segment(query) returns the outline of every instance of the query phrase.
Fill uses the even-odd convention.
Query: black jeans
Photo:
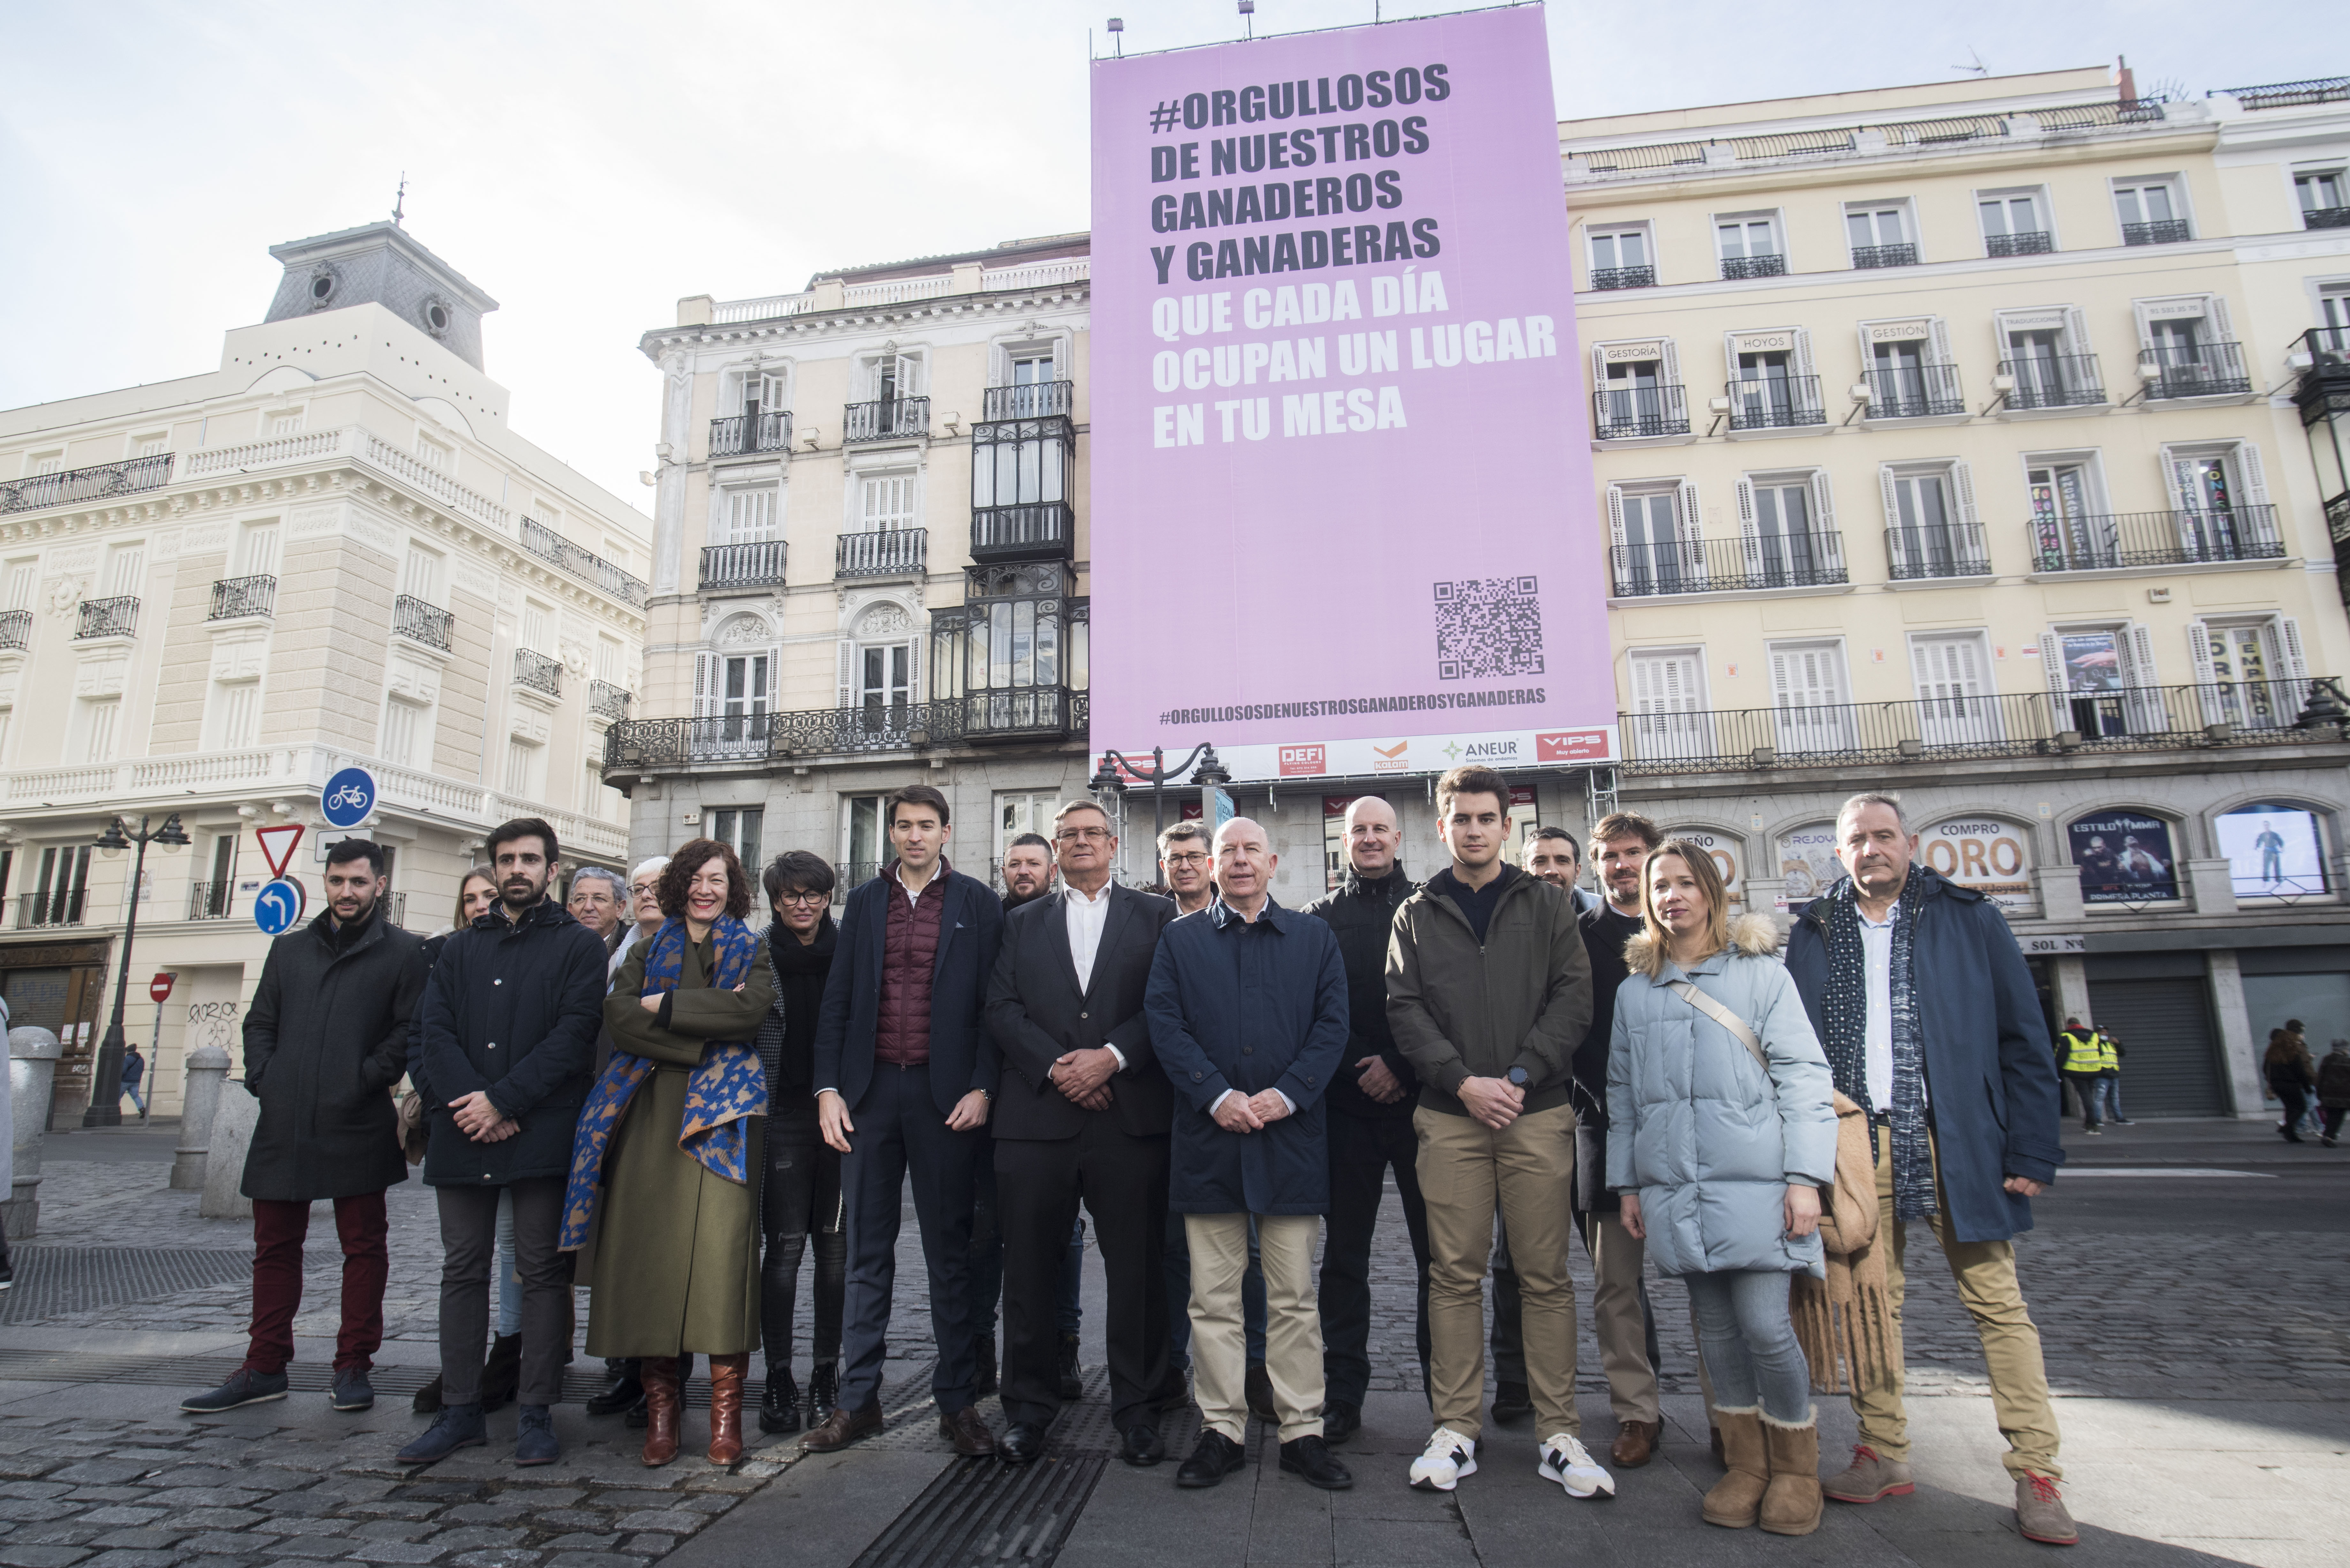
[[[569,1351],[571,1283],[566,1258],[556,1250],[565,1185],[561,1176],[519,1179],[506,1186],[442,1185],[435,1189],[444,1251],[439,1323],[444,1406],[478,1403],[484,1366],[483,1350],[489,1326],[490,1279],[500,1195],[512,1193],[517,1271],[524,1283],[519,1399],[524,1405],[552,1405],[561,1399],[561,1376]]]
[[[783,1096],[771,1106],[765,1141],[766,1167],[762,1193],[761,1228],[764,1238],[761,1276],[761,1314],[764,1353],[771,1374],[789,1371],[793,1357],[798,1281],[801,1264],[812,1240],[814,1254],[811,1348],[816,1364],[836,1363],[839,1357],[847,1248],[840,1179],[841,1156],[822,1141],[814,1096],[801,1094]]]
[[[1417,1138],[1410,1117],[1363,1117],[1334,1110],[1326,1116],[1331,1205],[1318,1289],[1323,1334],[1326,1400],[1361,1406],[1369,1382],[1368,1338],[1371,1311],[1369,1264],[1387,1171],[1392,1168],[1417,1272],[1416,1341],[1425,1388],[1430,1351],[1428,1318],[1429,1247],[1426,1211],[1416,1174]]]

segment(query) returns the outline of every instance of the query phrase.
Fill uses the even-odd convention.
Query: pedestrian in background
[[[1825,1275],[1818,1189],[1835,1182],[1836,1137],[1830,1071],[1792,980],[1777,958],[1779,929],[1766,915],[1728,919],[1728,891],[1710,853],[1683,840],[1667,840],[1646,858],[1643,930],[1624,950],[1628,974],[1616,1000],[1608,1071],[1608,1187],[1620,1194],[1622,1224],[1663,1274],[1681,1277],[1691,1297],[1714,1389],[1728,1473],[1704,1497],[1703,1518],[1718,1525],[1799,1536],[1818,1529],[1823,1507],[1810,1370],[1789,1316],[1790,1274]]]
[[[609,973],[615,977],[629,949],[657,930],[665,919],[660,905],[660,879],[671,858],[666,855],[648,857],[630,871],[628,883],[629,923],[624,928],[609,960]]]
[[[566,907],[577,921],[603,941],[608,954],[618,949],[630,904],[627,885],[618,873],[603,867],[586,867],[574,873]]]
[[[1592,913],[1601,903],[1600,896],[1580,886],[1582,869],[1580,847],[1571,831],[1553,824],[1535,828],[1527,837],[1522,849],[1524,871],[1568,894],[1579,917]]]
[[[345,839],[329,849],[324,881],[328,906],[307,925],[273,940],[244,1026],[244,1088],[260,1102],[239,1189],[254,1204],[255,1254],[252,1323],[246,1360],[223,1386],[182,1402],[182,1410],[206,1415],[285,1396],[303,1285],[303,1250],[313,1201],[331,1200],[344,1265],[330,1406],[348,1413],[370,1409],[375,1397],[368,1375],[382,1337],[382,1303],[389,1269],[387,1189],[408,1178],[390,1090],[403,1074],[408,1036],[428,971],[422,940],[390,924],[380,909],[382,849],[369,840]]]
[[[2102,1132],[2104,1098],[2107,1085],[2118,1076],[2118,1059],[2113,1045],[2102,1031],[2083,1024],[2077,1018],[2068,1016],[2059,1040],[2060,1069],[2074,1088],[2084,1116],[2083,1131],[2093,1136]]]
[[[2310,1092],[2316,1085],[2316,1071],[2303,1038],[2295,1027],[2273,1030],[2262,1063],[2269,1088],[2284,1105],[2284,1118],[2280,1130],[2287,1142],[2303,1143],[2299,1126],[2310,1108]]]
[[[120,1076],[121,1094],[130,1099],[142,1123],[148,1119],[148,1099],[140,1089],[146,1067],[146,1060],[133,1042],[128,1044]]]
[[[2327,1055],[2317,1064],[2316,1087],[2323,1120],[2322,1142],[2327,1147],[2335,1147],[2345,1112],[2350,1112],[2350,1040],[2334,1039]]]

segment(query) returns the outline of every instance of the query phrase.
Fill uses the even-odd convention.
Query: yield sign
[[[304,825],[290,824],[255,828],[255,835],[275,877],[283,877],[291,857],[305,832]]]

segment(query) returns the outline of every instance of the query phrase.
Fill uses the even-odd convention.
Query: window
[[[1880,472],[1888,535],[1888,552],[1893,579],[1900,580],[1986,575],[1990,570],[1985,542],[1976,519],[1970,474],[1964,462],[1926,466],[1884,467]]]
[[[844,862],[838,869],[837,898],[845,898],[847,891],[878,875],[882,862],[890,856],[886,830],[880,815],[883,795],[845,797],[842,838]]]
[[[2267,503],[2263,472],[2257,448],[2251,442],[2235,441],[2189,446],[2165,445],[2162,456],[2178,535],[2161,544],[2175,545],[2183,562],[2281,558],[2284,550],[2274,525],[2273,510]]]
[[[2345,171],[2338,167],[2325,170],[2303,171],[2295,174],[2296,193],[2305,229],[2350,227],[2350,180],[2345,180]]]
[[[1898,202],[1847,203],[1846,220],[1853,266],[1859,269],[1913,265],[1918,260],[1918,248],[1911,239],[1906,203]]]
[[[902,709],[912,702],[911,643],[861,647],[858,650],[859,676],[857,696],[858,704],[868,715],[877,715],[885,708]]]
[[[246,525],[239,541],[237,572],[240,576],[276,576],[279,563],[279,530],[277,521],[274,520]]]
[[[2140,372],[2147,400],[2247,395],[2254,388],[2239,345],[2233,340],[2226,301],[2215,295],[2135,301],[2142,344]]]
[[[2171,719],[2158,687],[2151,629],[2143,625],[2126,621],[2077,623],[2053,627],[2040,641],[2049,691],[2068,718],[2071,730],[2085,738],[2160,732],[2171,727]]]
[[[922,359],[919,354],[904,353],[890,349],[860,360],[860,374],[868,400],[886,402],[920,395],[924,389]]]
[[[526,799],[538,799],[544,780],[543,766],[544,746],[518,738],[508,740],[503,788],[508,795]]]
[[[2118,565],[2111,515],[2101,512],[2093,498],[2098,492],[2092,466],[2085,462],[2057,461],[2027,465],[2026,473],[2040,571],[2062,570],[2075,566]]]
[[[764,754],[768,738],[764,718],[771,710],[774,691],[773,652],[729,654],[696,653],[693,706],[696,755]]]
[[[400,583],[400,594],[427,604],[438,604],[440,597],[440,556],[430,551],[411,545],[406,554]]]
[[[916,527],[916,474],[910,472],[866,475],[859,480],[858,528],[867,533],[910,529]]]
[[[430,767],[429,739],[429,708],[394,696],[387,697],[380,753],[385,761],[399,766],[422,769]]]
[[[1768,649],[1777,750],[1795,753],[1850,751],[1854,744],[1841,640],[1770,643]]]
[[[517,646],[543,654],[548,651],[551,639],[550,623],[552,613],[548,607],[535,601],[525,600],[521,614]]]
[[[1596,290],[1654,286],[1656,279],[1651,237],[1645,225],[1594,231],[1589,234],[1590,286]]]
[[[5,580],[6,609],[12,611],[29,611],[34,608],[38,587],[39,571],[37,559],[23,559],[8,563]]]
[[[1054,834],[1053,816],[1062,801],[1056,794],[1043,792],[998,792],[994,797],[994,829],[993,857],[999,867],[1010,842],[1024,834],[1034,833],[1051,839]]]
[[[1615,558],[1614,590],[1619,597],[1697,591],[1704,580],[1702,532],[1696,510],[1694,487],[1677,481],[1619,487],[1611,485],[1608,490]]]
[[[2297,618],[2286,616],[2262,616],[2192,621],[2189,628],[2190,652],[2201,700],[2200,720],[2207,724],[2225,722],[2242,728],[2280,728],[2293,724],[2306,698],[2306,663]]]
[[[1903,321],[1864,323],[1860,328],[1869,400],[1866,417],[1872,421],[1964,416],[1969,410],[1949,346],[1946,326],[1938,317]]]
[[[214,681],[212,695],[212,746],[230,751],[247,749],[256,742],[260,712],[260,682],[256,680]]]
[[[1057,419],[986,422],[973,428],[972,505],[975,509],[1062,502],[1067,496],[1070,462],[1067,421]]]
[[[224,919],[229,914],[233,897],[239,834],[232,832],[216,835],[213,840],[209,880],[196,887],[191,900],[190,919]]]
[[[2179,242],[2191,238],[2178,185],[2168,178],[2115,184],[2114,195],[2124,244],[2131,246]]]
[[[624,679],[624,655],[621,644],[610,637],[599,635],[595,654],[594,679],[614,686],[622,685]]]
[[[1714,754],[1711,718],[1706,711],[1702,648],[1663,649],[1635,649],[1628,656],[1633,706],[1632,754],[1637,758],[1698,758]]]
[[[1731,398],[1731,430],[1748,430],[1825,423],[1826,414],[1820,400],[1818,378],[1811,373],[1807,344],[1802,331],[1733,336],[1731,345],[1734,376],[1727,389]]]
[[[763,808],[722,808],[707,812],[706,836],[734,849],[748,876],[755,882],[761,871]],[[754,905],[761,901],[761,894],[754,892]]]
[[[35,890],[26,898],[19,923],[25,925],[78,924],[82,918],[92,846],[68,846],[43,849]]]
[[[1052,347],[1018,348],[1008,353],[1009,392],[989,395],[985,410],[990,416],[1023,419],[1068,414],[1068,389],[1059,386],[1058,363]]]
[[[750,488],[723,491],[725,542],[731,544],[764,543],[782,537],[780,524],[780,486]]]
[[[966,728],[974,732],[1063,728],[1068,712],[1065,693],[1086,689],[1089,607],[1086,600],[1067,597],[1066,568],[1054,565],[972,568],[963,606],[933,612],[933,701],[963,698]]]
[[[2001,321],[2009,356],[2001,362],[2001,373],[2014,383],[2003,395],[2010,409],[2034,410],[2102,405],[2106,400],[2095,355],[2088,353],[2085,324],[2077,307],[2069,306],[2002,315]]]
[[[722,385],[722,415],[731,417],[746,412],[746,404],[755,401],[762,412],[772,412],[785,407],[787,400],[785,372],[745,368],[727,372]]]
[[[1776,213],[1724,214],[1715,219],[1717,247],[1723,278],[1749,278],[1782,275],[1786,271],[1784,255],[1778,237]]]
[[[617,794],[618,791],[609,791],[604,783],[599,760],[592,755],[584,761],[579,782],[578,808],[583,815],[601,818],[609,818],[615,815],[607,794]]]
[[[1800,587],[1841,580],[1840,547],[1825,522],[1825,475],[1815,471],[1808,473],[1748,476],[1738,483],[1744,549],[1740,569],[1746,587]]]
[[[82,699],[80,705],[81,734],[80,760],[89,763],[103,763],[114,761],[120,698],[109,697]]]
[[[130,543],[113,546],[109,553],[105,580],[107,597],[137,597],[143,584],[144,571],[144,543]]]
[[[2000,717],[1988,672],[1988,651],[1981,631],[1911,636],[1909,650],[1912,675],[1919,708],[1920,738],[1929,746],[1948,746],[1993,742],[2002,738]]]
[[[1685,390],[1681,384],[1675,345],[1669,339],[1624,344],[1600,344],[1594,348],[1595,402],[1595,438],[1604,440],[1687,434],[1690,429]]]

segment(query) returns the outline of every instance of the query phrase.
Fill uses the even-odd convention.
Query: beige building
[[[700,835],[726,839],[754,866],[785,849],[810,849],[837,864],[844,887],[870,877],[889,853],[877,809],[881,793],[915,778],[937,784],[953,804],[958,867],[987,879],[1005,841],[1048,820],[1055,804],[1084,787],[1087,640],[1086,472],[1088,258],[1084,234],[818,275],[803,292],[742,301],[681,300],[677,325],[646,333],[640,347],[665,376],[644,685],[637,716],[610,732],[608,776],[632,794],[631,853],[649,856]]]
[[[151,847],[140,888],[126,1033],[153,1056],[154,1110],[177,1110],[182,1048],[208,1041],[232,1049],[268,944],[251,915],[268,872],[252,829],[279,823],[310,826],[290,865],[317,912],[326,843],[319,793],[332,773],[354,764],[373,772],[380,796],[364,833],[392,848],[393,918],[418,932],[443,929],[487,828],[520,814],[548,817],[570,863],[622,863],[625,802],[598,771],[605,729],[624,714],[641,657],[646,563],[642,516],[509,429],[509,393],[484,373],[481,321],[496,303],[393,223],[380,223],[274,247],[285,274],[263,323],[227,332],[219,368],[201,374],[0,413],[0,987],[16,1022],[57,1029],[68,1045],[56,1085],[57,1121],[78,1120],[89,1095],[92,1055],[110,1014],[133,862],[90,847],[110,820],[179,817],[192,845],[173,854]],[[151,974],[177,974],[168,1006],[146,1000]]]

